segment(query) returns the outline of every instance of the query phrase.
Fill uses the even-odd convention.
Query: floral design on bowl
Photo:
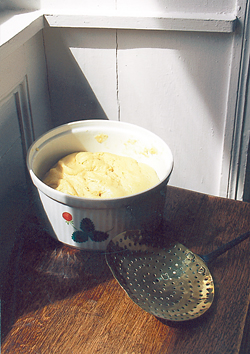
[[[80,243],[87,242],[89,238],[90,239],[94,242],[101,242],[107,240],[109,236],[110,235],[106,232],[95,230],[95,228],[94,224],[91,219],[87,218],[83,218],[80,223],[80,229],[77,229],[74,225],[73,218],[71,214],[67,212],[65,212],[61,214],[63,218],[68,225],[72,225],[75,230],[72,234],[72,238],[74,242]]]

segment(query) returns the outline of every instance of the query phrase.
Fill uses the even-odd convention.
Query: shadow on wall
[[[69,48],[64,42],[59,29],[44,28],[44,32],[45,54],[46,54],[47,68],[49,91],[51,103],[52,119],[54,126],[57,126],[71,121],[75,121],[85,119],[108,119],[96,96],[79,66],[72,54]]]
[[[13,1],[5,0],[1,0],[0,7],[0,11],[9,10],[13,10],[17,11],[20,10],[23,12],[29,12],[35,10],[37,10],[41,8],[41,4],[40,0],[11,0]]]
[[[233,34],[165,31],[64,28],[52,28],[46,27],[44,33],[52,113],[55,125],[77,120],[98,118],[119,120],[140,125],[157,134],[170,146],[175,158],[175,167],[171,180],[172,185],[194,190],[214,195],[219,195],[222,157],[229,164],[230,156],[228,147],[224,147],[224,131],[227,107]]]

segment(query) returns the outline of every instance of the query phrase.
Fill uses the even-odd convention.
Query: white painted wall
[[[121,120],[138,123],[160,135],[170,145],[175,158],[175,167],[171,180],[174,185],[215,195],[219,195],[220,189],[220,176],[224,137],[224,125],[226,117],[226,111],[232,42],[232,36],[227,36],[223,34],[187,33],[162,33],[150,32],[146,37],[144,32],[130,32],[120,31],[118,35],[119,98]]]
[[[147,0],[143,1],[139,0],[117,0],[117,10],[127,12],[136,12],[139,14],[143,12],[147,12],[152,14],[152,11],[166,15],[170,12],[189,12],[201,13],[203,12],[207,13],[224,12],[233,12],[235,8],[235,0],[220,0],[216,1],[212,0],[192,0],[188,1],[178,0],[168,0],[170,1],[162,0]]]
[[[54,125],[58,125],[70,121],[84,119],[99,118],[118,119],[117,113],[116,94],[116,52],[115,48],[116,36],[115,31],[99,30],[78,31],[76,36],[74,30],[66,30],[45,28],[44,33],[47,63],[48,76],[51,99],[51,106]],[[81,59],[78,61],[78,53]]]
[[[250,175],[249,162],[247,158],[249,138],[245,115],[249,111],[247,103],[239,98],[248,78],[248,65],[241,66],[242,62],[248,62],[246,46],[247,38],[245,27],[246,0],[192,0],[188,2],[181,0],[170,1],[160,0],[101,0],[0,0],[0,32],[0,183],[5,187],[0,191],[1,241],[7,251],[13,242],[14,229],[27,211],[27,200],[22,192],[27,188],[26,172],[18,111],[16,97],[20,99],[24,112],[20,115],[27,127],[32,121],[35,136],[29,135],[28,142],[53,126],[80,119],[100,118],[126,121],[146,127],[160,136],[168,143],[174,154],[175,164],[170,184],[214,195],[242,198],[242,194],[237,194],[238,186],[244,189],[245,175]],[[238,26],[234,32],[235,17],[238,16]],[[15,29],[15,24],[21,27],[20,31]],[[244,166],[236,170],[243,160]],[[30,22],[23,26],[22,20]]]
[[[170,184],[214,195],[220,195],[220,178],[222,165],[229,84],[232,60],[233,34],[124,30],[78,29],[70,28],[49,28],[45,33],[45,44],[48,67],[50,90],[52,94],[52,107],[55,124],[71,120],[98,117],[126,121],[146,127],[160,136],[168,143],[174,154],[175,166]],[[90,92],[89,98],[85,92]],[[229,154],[226,158],[230,160]]]
[[[65,10],[75,11],[85,13],[96,11],[101,11],[106,12],[115,10],[126,13],[132,13],[141,15],[144,13],[148,13],[152,15],[152,11],[156,13],[166,14],[170,12],[174,12],[178,11],[183,12],[193,12],[200,13],[204,12],[209,13],[220,12],[234,12],[237,2],[234,0],[192,0],[188,1],[178,0],[107,0],[32,0],[1,0],[2,7],[5,7],[19,9],[52,9],[57,12],[61,12]]]
[[[51,127],[51,118],[49,97],[48,92],[46,68],[43,44],[42,32],[41,31],[9,55],[1,58],[0,67],[0,186],[1,184],[0,194],[0,285],[2,280],[4,267],[8,259],[8,255],[13,244],[16,235],[16,231],[21,223],[25,222],[25,218],[34,208],[28,197],[27,171],[25,161],[25,151],[32,139],[40,135]],[[24,138],[21,127],[23,124],[28,133]],[[34,129],[34,137],[30,128],[33,122]]]

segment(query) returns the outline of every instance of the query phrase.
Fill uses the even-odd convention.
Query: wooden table
[[[182,323],[164,322],[147,313],[134,303],[130,299],[112,276],[106,264],[104,253],[82,252],[69,248],[56,242],[44,232],[35,217],[31,217],[23,225],[19,237],[12,254],[2,298],[2,353],[90,354],[98,353],[113,354],[213,354],[250,353],[250,321],[248,311],[250,296],[250,243],[249,239],[221,256],[209,266],[215,282],[215,300],[210,309],[202,316],[197,319]],[[164,222],[159,232],[164,237],[174,238],[184,244],[196,253],[205,254],[250,229],[250,204],[210,196],[172,187],[168,188]]]

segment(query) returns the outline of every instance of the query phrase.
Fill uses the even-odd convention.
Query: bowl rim
[[[126,205],[132,203],[134,199],[142,198],[143,199],[149,196],[153,192],[159,189],[163,189],[168,182],[174,166],[174,161],[172,152],[167,143],[156,134],[145,128],[131,123],[125,122],[102,119],[92,119],[88,120],[80,120],[63,124],[53,128],[44,133],[35,140],[29,147],[26,158],[26,164],[31,178],[37,189],[50,198],[60,203],[86,209],[87,207],[100,209],[110,207],[117,207],[117,203],[120,205]],[[169,164],[170,167],[168,172],[163,179],[162,179],[155,185],[138,193],[133,194],[126,196],[114,198],[93,198],[74,196],[70,195],[54,189],[45,184],[35,173],[32,167],[32,163],[37,146],[41,147],[46,144],[50,137],[55,138],[63,134],[67,134],[70,130],[70,128],[74,128],[81,127],[83,123],[85,127],[94,126],[100,127],[100,123],[113,126],[125,126],[138,129],[142,132],[144,131],[148,134],[150,134],[158,140],[162,141],[168,150],[170,159]],[[84,202],[84,206],[80,205]],[[57,132],[57,134],[53,133]]]

